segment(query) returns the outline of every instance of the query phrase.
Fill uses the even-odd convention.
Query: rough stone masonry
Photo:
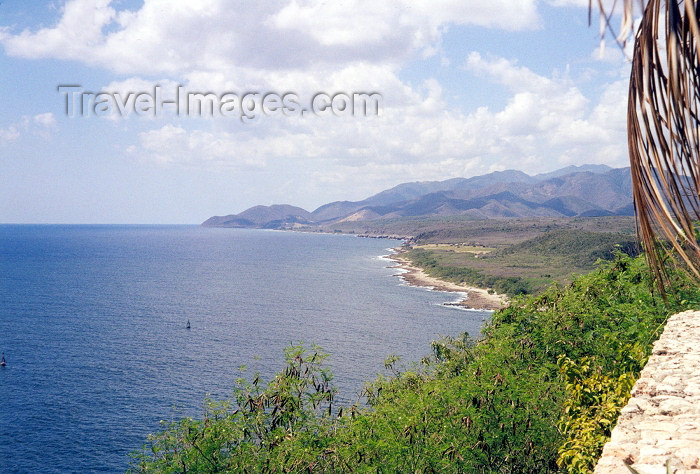
[[[687,311],[670,317],[659,340],[654,344],[652,354],[632,390],[630,400],[622,410],[618,421],[595,469],[595,474],[631,474],[625,462],[641,474],[663,474],[667,473],[666,462],[670,464],[670,473],[700,473],[700,311]]]

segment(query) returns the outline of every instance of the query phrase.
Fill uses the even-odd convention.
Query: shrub
[[[679,276],[667,303],[651,291],[650,275],[643,260],[617,253],[616,258],[565,287],[554,286],[539,295],[515,298],[509,307],[494,314],[480,341],[474,343],[465,335],[433,342],[432,353],[418,365],[399,371],[396,358],[386,361],[392,375],[380,377],[366,386],[367,406],[333,410],[332,376],[321,366],[324,356],[316,349],[310,357],[302,346],[286,350],[286,368],[265,386],[256,377],[251,384],[241,383],[233,401],[207,402],[204,420],[182,420],[149,437],[148,444],[136,455],[132,468],[137,471],[346,472],[590,472],[649,353],[651,345],[661,331],[667,315],[680,310],[700,307],[700,288]]]

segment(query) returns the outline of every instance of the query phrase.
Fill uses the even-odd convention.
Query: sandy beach
[[[466,293],[468,297],[454,304],[468,308],[482,310],[496,310],[502,308],[508,304],[507,295],[491,294],[486,289],[468,286],[445,281],[439,279],[431,276],[426,273],[420,268],[415,266],[407,259],[401,256],[401,249],[394,249],[397,253],[386,256],[398,264],[391,268],[399,268],[406,271],[398,275],[407,283],[414,286],[428,287],[438,291]]]

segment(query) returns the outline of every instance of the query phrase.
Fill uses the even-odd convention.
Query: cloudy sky
[[[609,43],[601,55],[597,26],[588,27],[587,0],[391,0],[272,0],[268,1],[206,0],[70,0],[64,1],[2,0],[0,12],[0,223],[198,223],[213,215],[236,213],[256,204],[288,203],[310,209],[333,200],[358,200],[402,182],[468,177],[496,170],[519,169],[532,174],[574,164],[597,163],[626,167],[625,110],[628,64],[621,52]],[[74,91],[116,93],[121,99],[152,92],[157,85],[167,99],[178,90],[219,94],[293,94],[304,109],[316,94],[379,93],[382,98],[379,115],[261,113],[247,121],[232,115],[188,114],[166,105],[159,114],[135,113],[127,102],[121,115],[115,107],[97,115],[85,98],[87,113],[66,114],[66,93],[57,90],[60,85],[81,86]]]

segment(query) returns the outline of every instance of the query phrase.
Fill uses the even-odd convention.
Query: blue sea
[[[257,370],[266,379],[283,367],[283,348],[291,343],[319,344],[329,355],[341,401],[356,402],[363,383],[383,371],[383,362],[390,353],[402,356],[405,362],[416,361],[430,352],[430,341],[442,335],[477,334],[489,312],[466,311],[441,304],[455,300],[455,295],[404,286],[384,256],[398,241],[358,238],[350,236],[255,230],[202,228],[197,226],[68,226],[0,225],[0,346],[8,365],[0,370],[0,472],[123,472],[129,467],[128,453],[141,447],[149,433],[159,430],[159,421],[201,415],[204,397],[223,398],[230,396],[242,365],[248,368],[242,375],[250,377]]]

